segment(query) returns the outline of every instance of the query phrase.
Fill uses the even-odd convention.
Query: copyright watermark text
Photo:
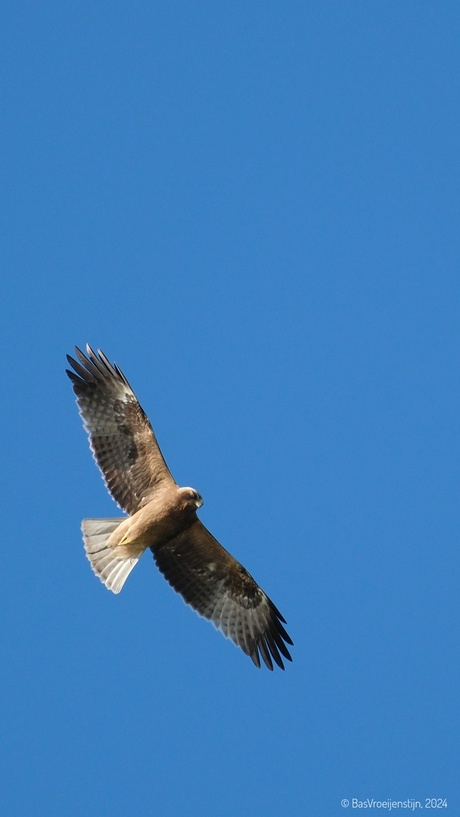
[[[447,799],[443,798],[426,798],[422,801],[410,798],[403,800],[388,799],[380,800],[369,798],[362,800],[358,798],[342,798],[341,803],[342,808],[365,809],[384,809],[390,811],[399,809],[413,811],[420,809],[444,809],[448,807]]]

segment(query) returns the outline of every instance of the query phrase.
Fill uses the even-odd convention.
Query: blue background
[[[456,2],[159,2],[18,2],[2,9],[1,243],[2,293],[2,671],[3,815],[75,816],[175,815],[343,816],[342,798],[448,798],[448,814],[460,814],[458,768],[459,306],[459,125],[460,9]],[[65,353],[88,341],[120,364],[148,412],[175,480],[198,488],[205,500],[200,519],[248,569],[282,610],[295,645],[287,672],[260,670],[174,595],[146,554],[118,598],[107,592],[91,573],[81,545],[80,518],[117,514],[91,458],[65,371]]]

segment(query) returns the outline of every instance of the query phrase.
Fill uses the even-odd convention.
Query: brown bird
[[[178,486],[173,479],[162,455],[151,425],[122,371],[99,350],[97,354],[87,345],[87,356],[76,347],[77,360],[66,356],[74,371],[66,370],[72,382],[80,414],[89,437],[90,446],[111,495],[128,516],[124,518],[86,519],[82,523],[85,550],[94,572],[112,592],[119,593],[131,571],[147,547],[152,551],[156,564],[169,583],[193,609],[209,620],[249,656],[256,666],[260,668],[260,656],[271,671],[274,662],[284,670],[283,658],[292,660],[286,644],[293,643],[282,625],[286,620],[244,567],[227,552],[197,518],[196,510],[204,503],[200,495],[194,488]]]

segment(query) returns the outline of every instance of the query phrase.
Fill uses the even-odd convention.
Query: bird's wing
[[[167,543],[157,547],[151,548],[157,565],[171,586],[200,614],[208,619],[248,655],[259,668],[261,655],[268,669],[273,670],[273,659],[280,668],[284,669],[282,657],[292,660],[286,645],[293,643],[281,624],[286,622],[276,607],[241,564],[236,561],[217,541],[198,519],[186,530]]]
[[[85,355],[76,347],[78,361],[69,356],[67,358],[74,371],[66,370],[72,382],[82,420],[89,437],[91,450],[104,478],[109,491],[121,508],[131,515],[152,495],[158,485],[166,480],[174,482],[162,455],[149,421],[124,375],[116,364],[112,365],[99,349],[97,354],[87,345]]]

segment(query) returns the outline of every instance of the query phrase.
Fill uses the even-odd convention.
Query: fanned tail
[[[128,576],[137,563],[140,556],[127,555],[123,557],[117,555],[112,547],[107,545],[108,539],[120,524],[126,520],[119,518],[87,519],[83,520],[81,528],[83,535],[85,551],[94,572],[105,585],[109,589],[114,593],[120,592]]]

